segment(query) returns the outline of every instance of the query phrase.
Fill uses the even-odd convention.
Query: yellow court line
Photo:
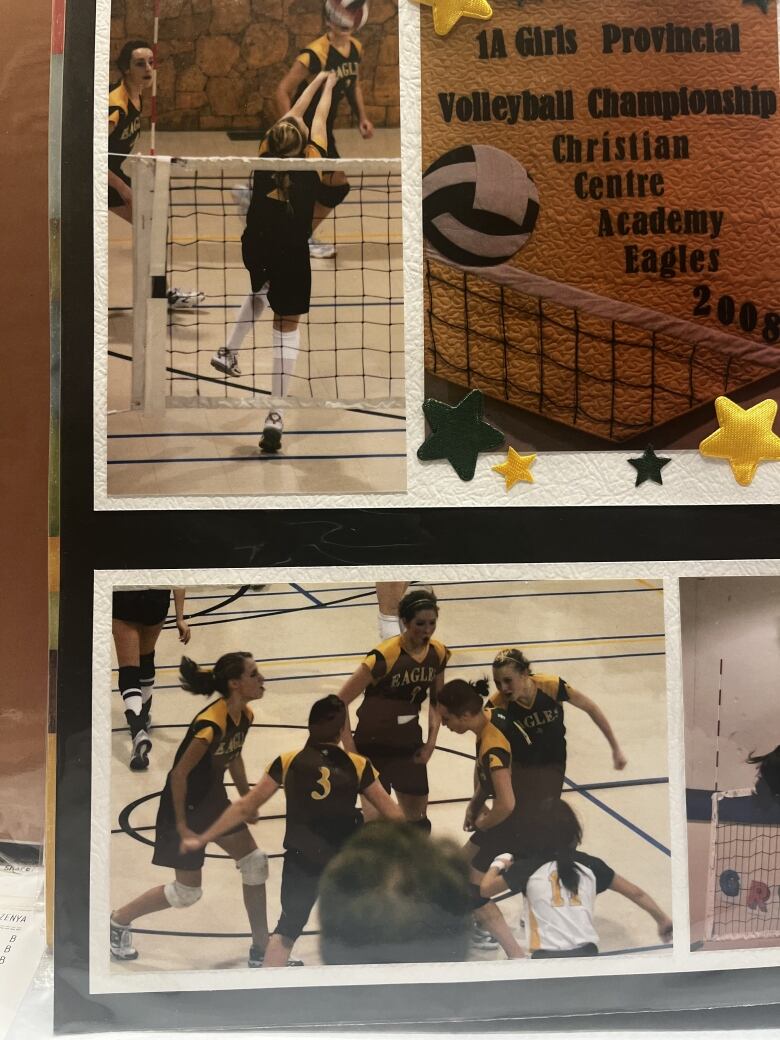
[[[329,655],[315,658],[305,656],[288,658],[280,664],[317,664],[329,662],[350,661],[364,657],[363,652],[349,655]],[[595,639],[588,639],[589,645],[615,644],[621,642],[655,642],[666,639],[664,634],[657,635],[635,636],[628,635]],[[523,649],[530,647],[568,647],[582,645],[584,640],[553,640],[541,642],[522,642]],[[497,643],[472,648],[461,648],[452,650],[453,657],[480,651],[504,649],[508,643]],[[157,667],[157,673],[178,671],[178,665]],[[276,662],[270,662],[266,667],[270,669],[276,668]],[[256,619],[252,618],[236,619],[251,621]]]

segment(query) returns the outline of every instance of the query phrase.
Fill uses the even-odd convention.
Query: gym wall
[[[322,0],[161,0],[158,54],[158,130],[265,130],[278,116],[273,93],[302,48],[326,31],[322,15]],[[398,16],[396,0],[370,0],[368,21],[357,36],[363,45],[361,78],[368,115],[377,127],[399,127],[400,121],[398,62]],[[112,62],[126,40],[136,37],[152,41],[154,0],[112,0],[111,53]],[[344,104],[336,126],[351,126],[352,114]],[[111,83],[119,79],[116,67],[112,64]]]

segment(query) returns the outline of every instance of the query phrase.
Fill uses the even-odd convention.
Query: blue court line
[[[316,606],[323,606],[322,602],[309,592],[305,590],[299,585],[294,583],[290,583],[291,587],[297,592],[302,595]]]
[[[635,824],[584,789],[578,789],[576,783],[565,776],[565,782],[579,794],[611,816],[654,847],[669,857],[671,857],[671,851],[666,847]]]
[[[246,436],[259,436],[263,431],[259,429],[255,431],[230,432],[232,431],[206,432],[120,433],[107,435],[109,440],[118,439],[167,438],[176,437],[231,437],[242,438]],[[405,427],[399,428],[389,427],[374,429],[316,430],[291,430],[286,432],[286,436],[330,435],[374,434],[387,433],[405,433]]]
[[[624,659],[657,656],[666,656],[662,650],[658,652],[643,652],[630,654],[600,655],[581,657],[538,659],[535,663],[566,663],[582,661]],[[353,673],[349,671],[332,673],[310,673],[298,675],[269,677],[268,681],[275,684],[290,681],[316,680],[326,678],[345,678]],[[458,665],[447,664],[448,670],[455,670],[465,668],[488,668],[492,662],[481,662]],[[155,686],[154,690],[179,689],[177,683]],[[118,692],[117,688],[113,688],[113,692]]]
[[[373,454],[322,455],[292,455],[272,454],[245,456],[238,456],[226,458],[214,457],[147,459],[108,460],[107,465],[151,465],[177,463],[210,463],[219,462],[230,463],[239,461],[256,462],[271,462],[317,460],[337,461],[359,459],[398,458],[406,458],[406,453],[375,453]]]

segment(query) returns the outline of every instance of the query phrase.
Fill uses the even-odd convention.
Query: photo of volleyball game
[[[662,585],[637,578],[620,581],[398,581],[158,588],[113,587],[113,665],[94,691],[107,725],[93,752],[107,769],[110,825],[101,857],[109,872],[105,908],[93,897],[94,957],[107,964],[112,978],[138,984],[160,972],[402,962],[645,956],[668,951],[672,939]]]
[[[108,428],[107,490],[110,495],[330,493],[403,491],[405,484],[404,368],[397,5],[393,0],[281,0],[267,9],[213,0],[204,8],[182,0],[149,0],[140,7],[113,0],[108,108]]]
[[[771,210],[778,183],[763,173],[780,155],[776,120],[778,74],[777,39],[758,8],[741,5],[738,21],[731,0],[693,0],[684,13],[666,0],[627,7],[616,0],[550,0],[542,12],[498,3],[486,28],[467,33],[462,23],[443,39],[436,38],[425,11],[421,16],[424,285],[426,395],[453,404],[474,387],[486,394],[486,416],[506,434],[509,444],[525,450],[599,450],[654,446],[691,448],[716,428],[713,400],[725,394],[746,407],[770,396],[780,401],[780,300],[765,265],[777,266],[776,236],[755,208]],[[709,34],[704,52],[695,42]]]
[[[685,712],[685,737],[691,939],[693,950],[755,949],[780,946],[780,744],[776,706],[778,577],[772,576],[682,578],[680,584]]]

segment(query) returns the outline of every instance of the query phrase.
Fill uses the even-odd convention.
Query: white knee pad
[[[164,895],[169,904],[173,908],[185,908],[193,905],[199,901],[202,896],[202,888],[198,887],[185,886],[177,881],[175,881],[164,886]]]
[[[264,884],[268,877],[268,857],[262,850],[256,849],[236,862],[236,867],[240,872],[243,885],[255,886]]]

